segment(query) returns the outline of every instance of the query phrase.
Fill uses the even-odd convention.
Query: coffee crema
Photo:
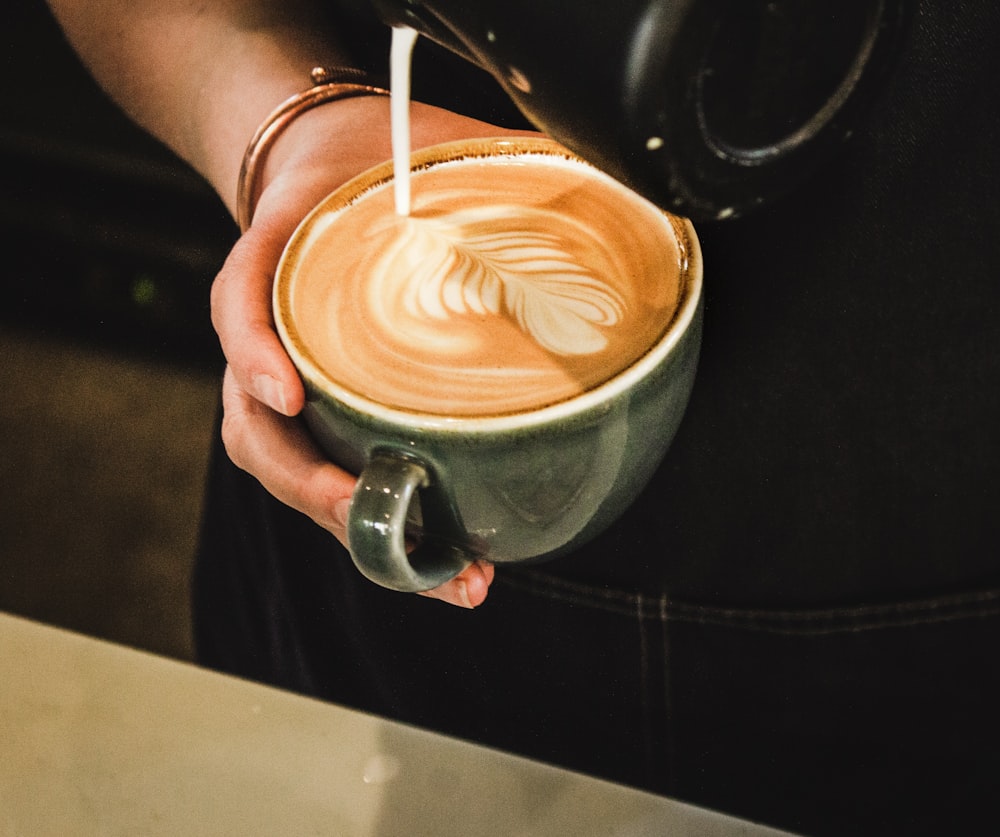
[[[646,354],[670,324],[683,292],[686,253],[671,219],[619,184],[580,161],[559,153],[474,155],[420,167],[413,172],[411,213],[405,217],[395,213],[390,169],[352,195],[350,184],[323,202],[292,238],[279,271],[290,277],[279,295],[289,339],[332,381],[364,398],[400,410],[449,417],[493,416],[529,411],[569,399],[605,382]]]

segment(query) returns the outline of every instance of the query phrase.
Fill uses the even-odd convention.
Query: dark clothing
[[[699,226],[707,271],[703,357],[689,410],[668,457],[648,489],[620,523],[576,555],[537,567],[499,570],[487,604],[473,613],[377,588],[360,578],[333,538],[273,500],[220,454],[213,465],[196,589],[197,634],[204,661],[219,668],[808,834],[972,833],[992,810],[992,789],[1000,780],[1000,247],[999,7],[987,0],[920,4],[896,71],[870,120],[833,164],[783,202],[746,219]],[[499,121],[504,104],[480,95],[478,115]]]

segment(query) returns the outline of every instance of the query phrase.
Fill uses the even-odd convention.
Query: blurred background
[[[9,0],[0,6],[0,97],[0,233],[4,253],[0,298],[0,609],[182,659],[191,657],[188,588],[208,449],[215,425],[221,357],[209,320],[208,289],[237,231],[208,186],[157,143],[136,128],[104,97],[70,50],[42,0]]]

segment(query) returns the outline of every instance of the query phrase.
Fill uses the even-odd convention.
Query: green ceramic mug
[[[479,557],[498,564],[555,558],[595,536],[620,516],[646,484],[666,452],[682,418],[695,377],[701,335],[702,265],[698,240],[689,222],[660,210],[548,139],[488,139],[440,145],[412,155],[412,212],[407,218],[394,213],[391,162],[365,173],[331,194],[303,221],[286,248],[276,276],[274,300],[276,327],[307,388],[305,419],[316,440],[335,463],[360,476],[349,513],[348,534],[351,556],[364,575],[393,590],[416,591],[438,587]]]

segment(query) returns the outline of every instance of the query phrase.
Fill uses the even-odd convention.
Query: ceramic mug
[[[317,443],[336,464],[359,476],[347,523],[350,553],[359,570],[371,580],[397,591],[422,591],[444,584],[479,557],[498,564],[545,560],[566,553],[597,535],[618,518],[645,486],[668,449],[683,416],[695,376],[701,336],[702,304],[702,260],[696,232],[687,220],[665,213],[547,139],[502,139],[452,143],[416,152],[412,157],[414,217],[447,220],[453,207],[437,207],[421,178],[453,164],[485,166],[472,175],[453,169],[474,186],[455,215],[470,229],[483,220],[480,205],[514,200],[506,191],[519,176],[545,180],[555,165],[570,185],[541,200],[530,212],[570,212],[566,235],[595,238],[594,252],[619,248],[627,261],[640,249],[655,249],[632,277],[636,299],[667,298],[650,337],[623,367],[598,376],[579,392],[510,407],[502,383],[483,390],[482,399],[498,399],[495,406],[452,408],[433,401],[436,392],[466,391],[465,371],[443,373],[438,384],[414,388],[432,400],[413,406],[378,392],[396,374],[399,387],[418,376],[407,369],[408,354],[420,355],[423,345],[411,332],[393,327],[370,343],[372,353],[395,341],[399,348],[345,384],[339,369],[366,355],[366,322],[384,328],[390,304],[410,293],[411,276],[393,279],[379,291],[352,290],[335,304],[309,274],[344,273],[328,280],[332,289],[353,281],[373,262],[409,265],[414,276],[434,274],[428,252],[406,259],[405,248],[375,238],[369,243],[345,222],[375,196],[390,207],[393,175],[391,161],[363,174],[324,199],[299,227],[287,246],[275,277],[274,310],[277,330],[307,389],[304,418]],[[584,300],[563,298],[565,281],[541,299],[545,316],[527,316],[510,328],[547,327],[560,312],[581,317],[578,331],[589,334],[632,327],[607,323],[620,315],[625,297],[609,286],[605,294],[598,277],[586,288]],[[441,290],[442,307],[458,311],[463,321],[444,325],[444,341],[502,308],[499,296],[469,301],[482,288],[461,280],[463,298]],[[369,295],[378,312],[337,312]],[[572,201],[597,183],[600,192],[578,211]],[[504,265],[489,274],[498,288],[509,278]],[[548,341],[575,339],[575,325]],[[497,357],[515,353],[505,339]],[[577,280],[573,268],[566,269],[570,285]],[[528,386],[506,384],[520,395]],[[359,251],[357,263],[345,254]],[[514,293],[504,285],[505,301]]]

